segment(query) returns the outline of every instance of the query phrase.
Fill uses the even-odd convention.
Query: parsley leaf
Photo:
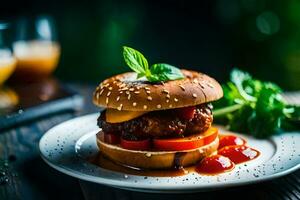
[[[284,127],[293,127],[289,123],[290,119],[295,116],[295,107],[287,104],[282,97],[280,88],[275,83],[265,82],[253,78],[250,74],[234,68],[230,76],[230,81],[223,85],[222,85],[225,97],[214,103],[215,110],[214,111],[214,119],[218,122],[227,125],[232,130],[247,133],[259,138],[266,138],[280,131]]]

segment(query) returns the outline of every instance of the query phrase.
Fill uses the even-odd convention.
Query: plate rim
[[[39,153],[41,157],[49,166],[62,173],[81,180],[88,181],[93,183],[105,185],[113,187],[118,188],[137,191],[152,192],[162,192],[171,193],[175,191],[178,193],[182,193],[190,191],[197,191],[207,190],[212,188],[218,189],[239,186],[247,185],[270,180],[278,178],[291,173],[295,171],[300,168],[300,163],[290,168],[288,168],[283,171],[268,175],[247,180],[241,180],[234,182],[225,182],[214,183],[212,187],[212,185],[180,185],[180,188],[174,188],[174,186],[166,185],[154,184],[150,185],[148,184],[144,184],[140,182],[135,184],[126,185],[130,187],[124,187],[124,181],[111,179],[98,176],[94,176],[86,174],[82,172],[78,171],[53,163],[49,160],[46,157],[42,152],[42,145],[47,137],[52,134],[53,130],[60,128],[60,126],[64,126],[67,124],[82,118],[91,118],[100,113],[93,113],[73,118],[62,122],[54,126],[47,131],[41,138],[39,142]],[[122,174],[124,173],[118,172],[113,172],[116,173]]]

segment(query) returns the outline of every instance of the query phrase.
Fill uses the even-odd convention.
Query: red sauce
[[[224,135],[219,137],[219,149],[220,149],[226,146],[237,145],[242,145],[246,144],[246,141],[240,137],[238,137],[234,135]]]
[[[219,155],[212,155],[214,156],[207,157],[202,160],[196,167],[196,172],[201,173],[199,174],[213,175],[230,171],[235,167],[235,165],[229,158]]]
[[[219,154],[227,157],[236,164],[244,162],[249,161],[259,156],[260,152],[252,148],[248,147],[244,145],[236,145],[234,146],[227,146],[219,150],[218,153]]]

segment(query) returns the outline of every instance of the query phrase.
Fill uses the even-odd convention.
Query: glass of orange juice
[[[5,32],[7,30],[8,24],[6,23],[0,23],[0,88],[7,79],[8,79],[15,69],[16,64],[16,60],[12,53],[12,52],[8,44]]]
[[[20,19],[17,25],[17,30],[16,28],[17,36],[16,40],[13,44],[13,51],[15,56],[17,60],[17,65],[13,77],[14,80],[40,80],[45,78],[49,76],[57,67],[60,55],[60,46],[56,39],[56,33],[54,24],[54,20],[48,16],[40,16],[34,19]]]

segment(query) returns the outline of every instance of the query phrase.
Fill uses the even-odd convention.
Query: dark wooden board
[[[10,85],[7,90],[13,91],[19,100],[18,103],[14,106],[9,107],[5,109],[0,109],[0,131],[20,124],[28,121],[60,112],[67,111],[72,111],[78,109],[80,109],[83,103],[83,97],[74,90],[64,85],[60,84],[60,82],[54,79],[49,79],[38,82],[30,83],[26,83]]]

